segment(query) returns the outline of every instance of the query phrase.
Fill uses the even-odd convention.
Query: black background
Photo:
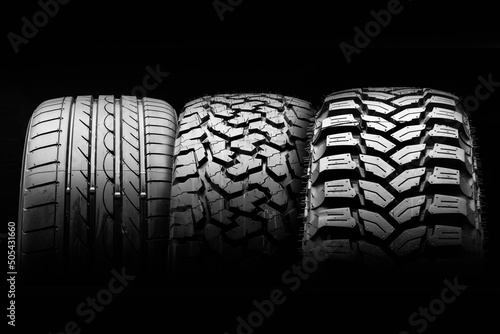
[[[465,97],[474,94],[480,76],[492,75],[494,81],[500,81],[500,45],[498,13],[494,2],[479,1],[469,2],[401,1],[403,9],[360,53],[352,56],[352,62],[348,65],[338,46],[343,41],[353,45],[354,26],[362,28],[372,19],[369,11],[386,9],[388,1],[378,1],[342,3],[245,0],[231,12],[226,12],[221,23],[211,1],[105,2],[74,0],[60,8],[58,14],[15,54],[6,36],[10,32],[21,34],[23,15],[30,19],[40,8],[36,1],[4,5],[1,10],[2,38],[2,61],[0,65],[0,157],[2,222],[17,221],[18,192],[24,137],[29,116],[42,101],[55,97],[99,94],[130,95],[133,88],[141,84],[148,65],[154,68],[157,64],[170,75],[147,96],[167,100],[178,112],[189,100],[208,94],[227,92],[277,92],[309,100],[319,108],[326,94],[347,88],[375,86],[411,86],[441,89]],[[147,331],[235,333],[237,315],[245,316],[253,309],[251,301],[266,298],[273,287],[249,289],[187,287],[170,290],[166,287],[150,286],[139,278],[89,325],[82,325],[83,333],[96,333],[108,326],[114,331],[140,329]],[[317,286],[309,282],[297,293],[293,294],[255,333],[278,332],[288,330],[329,333],[377,331],[396,334],[408,327],[408,315],[438,296],[441,288],[384,288]],[[77,304],[105,286],[44,289],[19,286],[17,327],[32,328],[34,333],[60,332],[68,320],[78,320],[74,310]],[[471,116],[476,127],[483,167],[490,234],[490,265],[495,271],[498,251],[498,231],[495,207],[498,197],[499,181],[496,175],[500,92],[495,92]],[[425,332],[445,332],[457,329],[486,332],[497,316],[499,292],[497,276],[490,272],[484,284],[470,287]]]

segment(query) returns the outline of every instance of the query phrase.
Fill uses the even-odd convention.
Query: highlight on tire
[[[119,98],[104,95],[97,98],[86,96],[57,98],[42,103],[35,111],[30,120],[26,137],[22,171],[19,213],[19,261],[22,273],[46,276],[52,275],[109,273],[110,268],[126,267],[128,272],[150,271],[166,267],[168,230],[168,221],[171,186],[171,165],[176,126],[176,112],[165,102],[151,98],[139,99],[127,96]]]
[[[270,261],[298,256],[297,241],[301,210],[300,203],[306,152],[307,131],[314,112],[309,103],[296,98],[273,94],[252,94],[226,94],[203,97],[186,104],[179,117],[179,126],[175,143],[175,154],[171,206],[169,262],[170,272],[177,274],[195,271],[217,271],[221,269],[247,270],[264,265]]]
[[[404,271],[410,268],[426,268],[432,271],[448,265],[475,263],[483,258],[485,225],[482,208],[481,182],[474,129],[457,96],[439,90],[415,88],[368,88],[346,90],[328,95],[312,126],[313,136],[309,147],[310,163],[307,171],[308,181],[305,205],[304,235],[302,240],[305,257],[320,251],[326,254],[331,262],[362,270]]]

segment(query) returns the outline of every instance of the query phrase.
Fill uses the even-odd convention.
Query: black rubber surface
[[[300,195],[305,164],[304,159],[309,123],[314,114],[309,103],[292,97],[270,94],[227,94],[204,97],[186,104],[179,118],[179,127],[176,141],[172,191],[170,232],[171,240],[170,253],[170,268],[173,273],[230,268],[246,270],[263,264],[269,259],[277,260],[282,256],[290,258],[297,255],[297,238],[300,210]]]
[[[32,115],[27,134],[22,175],[19,220],[20,265],[24,274],[38,274],[55,275],[82,273],[109,273],[109,268],[125,266],[129,272],[148,271],[165,266],[167,255],[168,222],[171,181],[171,165],[176,124],[176,112],[165,102],[150,98],[139,99],[125,96],[117,100],[112,96],[100,96],[95,99],[90,96],[81,96],[76,98],[68,97],[50,100],[41,104]]]
[[[437,90],[413,88],[369,88],[347,90],[329,95],[317,115],[310,149],[311,161],[309,166],[303,244],[306,257],[319,251],[326,252],[334,263],[348,264],[356,268],[394,269],[432,267],[438,271],[443,264],[473,260],[483,257],[484,222],[481,218],[481,194],[475,143],[468,118],[456,96]]]

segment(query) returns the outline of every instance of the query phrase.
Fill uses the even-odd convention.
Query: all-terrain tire
[[[176,114],[170,105],[160,100],[147,98],[100,96],[96,99],[89,96],[55,98],[42,103],[33,113],[27,131],[22,172],[19,217],[18,241],[20,270],[27,275],[33,274],[62,275],[80,273],[94,273],[109,274],[110,268],[126,268],[127,272],[149,271],[166,264],[168,243],[168,221],[171,186],[171,166],[176,127]]]
[[[432,89],[406,88],[370,88],[346,90],[327,96],[321,109],[317,114],[310,146],[310,163],[307,174],[308,181],[305,208],[303,245],[304,255],[322,258],[320,254],[336,263],[360,269],[374,268],[387,272],[394,270],[404,272],[410,268],[425,268],[433,270],[443,264],[474,261],[483,257],[484,221],[481,216],[481,191],[475,140],[469,119],[458,98],[452,94]]]
[[[282,253],[287,257],[297,256],[297,232],[301,223],[301,207],[300,202],[306,153],[307,131],[314,113],[309,103],[292,97],[270,94],[226,94],[203,97],[186,104],[179,118],[179,125],[175,147],[172,190],[169,257],[170,271],[175,274],[204,270],[216,272],[220,269],[229,268],[246,270],[263,265],[268,260],[281,258]]]

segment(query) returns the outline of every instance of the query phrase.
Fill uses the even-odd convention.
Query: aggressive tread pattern
[[[369,265],[397,268],[412,260],[433,259],[443,256],[457,259],[482,257],[484,236],[481,209],[480,182],[477,169],[478,165],[471,125],[457,97],[448,93],[430,89],[410,88],[369,88],[347,90],[329,95],[316,116],[310,148],[311,159],[307,174],[308,183],[305,203],[303,249],[306,257],[321,247],[331,255],[330,259],[345,260],[360,266]],[[345,213],[337,216],[341,223],[328,223],[320,217],[336,213],[339,209]],[[337,200],[327,200],[335,195]]]
[[[150,98],[138,99],[126,96],[116,100],[113,96],[80,96],[76,98],[68,97],[46,101],[35,110],[28,128],[23,169],[22,188],[19,217],[20,231],[19,242],[21,249],[19,258],[22,270],[25,274],[38,273],[50,274],[107,272],[110,267],[126,266],[129,272],[154,269],[166,263],[171,173],[171,164],[176,125],[176,112],[165,102]]]
[[[293,252],[296,247],[295,240],[299,226],[298,219],[306,152],[307,130],[314,113],[309,103],[295,98],[271,94],[225,94],[205,97],[186,104],[179,118],[179,127],[175,144],[175,159],[173,167],[173,181],[171,207],[170,232],[171,242],[169,254],[171,272],[178,273],[186,270],[206,268],[227,264],[231,267],[243,268],[246,263],[265,258],[274,258],[278,252],[288,244]]]

